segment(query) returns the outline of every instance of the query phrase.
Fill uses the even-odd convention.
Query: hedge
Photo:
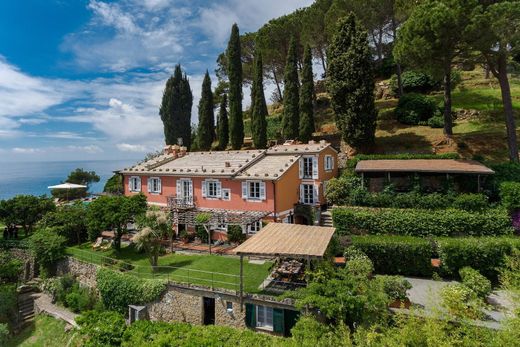
[[[104,305],[106,309],[126,313],[129,304],[144,304],[156,300],[166,288],[166,282],[158,280],[147,280],[138,278],[132,275],[117,272],[104,268],[100,268],[97,272],[96,276],[98,289]]]
[[[469,237],[465,238],[440,238],[436,240],[438,247],[438,251],[441,261],[441,274],[444,276],[457,277],[461,268],[470,267],[478,271],[492,281],[497,282],[499,270],[504,264],[504,256],[512,254],[513,248],[520,248],[520,238],[506,237]]]
[[[505,209],[491,209],[481,213],[471,212],[456,209],[438,210],[398,209],[380,209],[353,207],[334,208],[332,214],[333,222],[339,234],[367,234],[382,235],[386,234],[416,236],[486,236],[509,235],[513,233],[510,217]]]
[[[433,273],[431,261],[433,250],[431,243],[426,239],[417,237],[401,236],[352,236],[352,246],[364,252],[370,258],[374,265],[375,272],[379,274],[414,276],[421,276],[430,277]]]

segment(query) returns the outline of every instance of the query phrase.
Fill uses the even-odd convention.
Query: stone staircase
[[[333,223],[331,210],[326,210],[321,213],[320,220],[320,225],[326,227],[333,227]]]
[[[18,288],[18,326],[22,327],[28,324],[33,321],[35,316],[35,312],[34,301],[37,296],[37,291],[35,285],[29,283],[22,285]]]

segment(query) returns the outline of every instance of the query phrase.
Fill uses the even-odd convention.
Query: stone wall
[[[98,266],[90,263],[83,262],[71,257],[67,257],[58,262],[56,270],[56,276],[62,276],[66,274],[70,274],[77,278],[77,279],[81,284],[90,288],[97,288],[96,272],[97,273]]]
[[[31,254],[29,250],[16,248],[13,248],[8,250],[8,251],[12,257],[21,260],[23,263],[22,273],[21,271],[19,278],[22,282],[30,281],[37,276],[37,270],[35,260]]]

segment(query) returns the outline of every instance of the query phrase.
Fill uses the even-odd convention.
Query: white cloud
[[[16,153],[17,154],[30,154],[41,153],[44,151],[40,148],[22,147],[14,147],[16,148],[12,148],[12,152]]]
[[[70,146],[65,147],[66,151],[75,152],[82,152],[90,154],[92,154],[101,153],[105,151],[100,147],[96,145],[77,146],[73,145],[68,145]]]
[[[21,124],[34,125],[39,125],[47,122],[48,121],[47,119],[39,118],[21,118],[17,121]]]
[[[147,146],[138,144],[119,143],[115,146],[121,151],[126,152],[131,152],[144,153],[149,151],[149,149]]]

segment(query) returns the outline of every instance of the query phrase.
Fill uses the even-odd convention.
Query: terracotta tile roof
[[[335,231],[334,227],[323,227],[292,224],[276,223],[269,223],[256,234],[234,249],[235,254],[259,256],[267,256],[306,257],[320,258],[324,255],[328,245]]]
[[[362,160],[357,163],[355,171],[360,173],[363,172],[414,172],[437,173],[468,174],[478,174],[485,175],[494,174],[494,171],[482,164],[476,161],[468,160],[442,159],[412,159],[410,160]]]
[[[291,155],[267,155],[242,171],[235,177],[238,179],[251,179],[274,180],[278,179],[290,168],[298,162],[298,159],[302,156],[293,154]]]

